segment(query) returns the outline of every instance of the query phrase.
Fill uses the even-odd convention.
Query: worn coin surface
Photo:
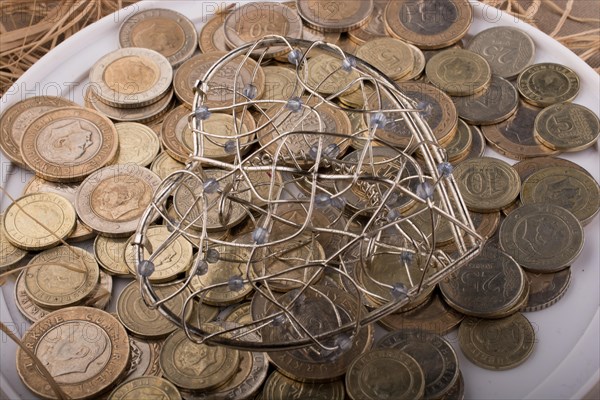
[[[324,95],[329,95],[340,92],[347,94],[358,90],[361,85],[357,84],[342,92],[345,87],[349,85],[355,80],[359,78],[358,72],[354,70],[347,72],[342,69],[342,60],[327,54],[321,54],[307,60],[306,64],[302,64],[301,74],[306,74],[306,85],[312,90]]]
[[[27,271],[22,271],[17,277],[15,281],[14,294],[15,304],[23,316],[32,322],[36,322],[50,313],[54,310],[39,306],[31,300],[25,288],[24,277]]]
[[[524,312],[529,312],[541,310],[550,307],[561,299],[567,291],[571,281],[571,268],[569,267],[561,271],[554,273],[536,273],[525,271],[530,283],[530,293],[526,304],[520,310]]]
[[[570,103],[559,103],[546,108],[541,111],[536,118],[534,132],[535,136],[540,142],[554,150],[569,152],[581,151],[595,144],[598,140],[600,133],[600,120],[596,114],[591,110],[581,105]]]
[[[426,65],[426,61],[424,53],[417,47],[411,44],[408,44],[411,50],[413,57],[413,67],[411,71],[407,75],[403,77],[400,81],[407,81],[420,78],[424,70]]]
[[[24,250],[43,250],[57,245],[72,234],[75,228],[77,219],[75,210],[67,199],[55,193],[33,193],[20,198],[8,206],[4,213],[3,224],[4,237],[14,246]]]
[[[229,8],[218,10],[214,16],[207,20],[200,30],[198,37],[199,47],[202,53],[207,53],[219,51],[229,51],[225,39],[224,22],[229,12]]]
[[[519,104],[519,96],[515,87],[508,81],[500,77],[493,76],[491,82],[488,87],[480,92],[469,96],[453,97],[453,100],[460,118],[473,125],[490,125],[497,124],[505,120],[515,113]]]
[[[197,33],[193,22],[183,14],[167,9],[154,8],[141,11],[126,19],[119,31],[119,41],[121,47],[127,47],[146,48],[156,51],[166,57],[174,68],[192,56],[197,44]]]
[[[459,372],[458,358],[454,350],[448,341],[438,334],[420,329],[404,329],[387,334],[376,343],[376,348],[390,348],[402,350],[407,354],[415,359],[423,371],[425,380],[424,398],[439,398],[449,391],[458,378]]]
[[[176,386],[167,380],[162,378],[149,376],[143,376],[125,382],[120,385],[112,392],[107,400],[151,399],[180,400],[181,396]]]
[[[369,19],[366,24],[356,29],[354,29],[348,32],[348,37],[353,41],[360,45],[361,45],[375,38],[387,37],[387,34],[384,20],[386,7],[389,2],[388,0],[373,0],[373,10]]]
[[[116,50],[105,55],[96,62],[90,70],[89,79],[93,93],[97,99],[111,106],[121,108],[131,108],[142,107],[157,102],[169,91],[173,78],[173,70],[169,60],[159,53],[153,50],[135,47],[129,47]]]
[[[127,333],[117,319],[105,312],[97,309],[85,307],[70,307],[53,312],[30,327],[21,340],[37,357],[48,370],[62,390],[72,399],[94,399],[113,387],[126,370],[129,362],[129,342]],[[45,398],[55,398],[55,394],[30,357],[22,349],[17,349],[16,364],[17,372],[27,387],[38,396]]]
[[[490,28],[483,31],[474,36],[468,44],[467,49],[480,55],[488,61],[494,75],[509,79],[517,76],[527,67],[533,63],[535,56],[535,44],[529,35],[521,29],[503,26]]]
[[[472,8],[467,0],[432,0],[425,2],[406,0],[396,0],[390,2],[385,11],[385,23],[387,32],[393,36],[412,44],[422,49],[436,49],[448,47],[459,41],[467,32],[471,24],[472,18]]]
[[[461,119],[459,119],[457,132],[451,140],[443,145],[446,150],[448,161],[452,163],[457,163],[466,159],[472,146],[473,137],[471,128]]]
[[[0,273],[1,273],[9,269],[19,263],[28,253],[24,250],[14,246],[5,236],[4,221],[4,214],[0,212]]]
[[[77,104],[62,97],[50,96],[35,96],[19,101],[4,111],[0,117],[0,148],[7,158],[19,166],[24,167],[26,166],[22,159],[20,148],[21,138],[27,127],[30,124],[43,113],[57,108],[77,106]]]
[[[486,149],[486,140],[481,130],[478,126],[469,126],[472,137],[471,147],[468,153],[465,157],[465,159],[469,159],[482,157]]]
[[[166,339],[160,357],[160,364],[166,378],[179,387],[191,390],[208,390],[216,388],[227,382],[237,371],[240,359],[240,351],[220,346],[210,346],[206,344],[199,344],[190,340],[183,330],[177,330]],[[214,333],[223,329],[216,325],[205,324],[202,328],[209,329]]]
[[[424,372],[415,359],[402,350],[396,349],[378,349],[366,353],[356,358],[349,368],[345,378],[347,392],[352,400],[379,400],[385,398],[399,400],[412,400],[422,398],[425,387]]]
[[[87,176],[103,167],[112,161],[116,155],[118,148],[118,136],[113,123],[106,117],[98,112],[81,107],[63,107],[48,111],[32,122],[23,133],[20,144],[23,161],[39,176],[49,181],[66,182],[81,181]]]
[[[160,150],[160,142],[158,137],[152,129],[143,124],[134,122],[122,122],[115,124],[119,138],[119,150],[116,158],[111,164],[134,164],[144,167],[149,165],[156,157]]]
[[[598,212],[600,208],[600,187],[594,178],[587,173],[575,168],[569,167],[552,166],[535,172],[524,180],[521,191],[521,200],[523,204],[546,203],[558,205],[568,210],[584,225],[590,222]]]
[[[504,251],[512,257],[524,268],[533,272],[557,272],[569,266],[578,256],[582,250],[584,239],[583,229],[579,221],[572,213],[561,207],[553,204],[535,203],[522,206],[509,214],[501,225],[499,233],[500,245]]]
[[[308,399],[344,400],[345,394],[345,389],[343,381],[339,380],[325,383],[316,383],[300,382],[289,378],[277,371],[273,371],[265,383],[263,391],[263,398],[271,400]]]
[[[516,199],[519,194],[520,188],[520,179],[518,173],[507,163],[501,160],[490,157],[479,158],[466,160],[459,164],[454,170],[454,176],[458,185],[466,205],[471,211],[482,212],[492,212],[497,211],[510,204]]]
[[[543,107],[562,102],[567,102],[575,98],[579,91],[580,87],[580,80],[577,74],[571,69],[563,65],[552,63],[542,63],[531,65],[518,76],[517,87],[524,100],[531,104],[539,107]]]
[[[24,278],[25,289],[29,297],[38,305],[53,309],[75,305],[90,295],[96,287],[99,281],[99,270],[98,265],[92,254],[79,248],[62,245],[45,251],[35,256],[30,262]]]
[[[346,32],[364,25],[368,22],[373,10],[373,0],[297,0],[297,9],[305,24],[316,30],[326,32]]]
[[[169,175],[174,172],[185,169],[185,164],[182,163],[173,158],[165,151],[159,154],[154,160],[150,166],[150,170],[160,177],[160,179],[163,180]]]
[[[467,50],[456,48],[442,51],[432,57],[427,64],[425,72],[429,81],[434,85],[443,90],[451,96],[471,96],[488,87],[492,77],[491,68],[485,59],[477,54]]]
[[[296,72],[290,68],[277,65],[262,67],[265,74],[264,99],[286,101],[293,97],[297,97],[301,95],[304,89],[297,81]],[[273,104],[269,102],[259,103],[258,106],[264,109],[270,108]]]
[[[378,38],[370,40],[357,49],[356,56],[362,59],[377,68],[391,79],[396,80],[400,79],[409,74],[412,70],[414,66],[414,59],[412,50],[407,44],[400,40],[392,38],[387,37],[383,38]]]
[[[483,368],[495,370],[505,370],[517,367],[531,355],[535,344],[535,332],[530,322],[520,312],[505,318],[493,320],[470,318],[464,320],[460,327],[458,336],[460,347],[466,357],[475,364]]]
[[[480,254],[473,260],[441,282],[439,286],[444,297],[450,306],[466,315],[488,318],[512,308],[517,302],[522,294],[526,282],[524,273],[519,266],[510,256],[491,245],[487,245]]]
[[[483,134],[492,148],[501,154],[511,158],[520,160],[533,157],[548,156],[558,154],[558,152],[547,147],[540,143],[534,136],[534,124],[537,116],[541,109],[530,105],[521,100],[516,112],[506,120],[498,124],[485,126],[482,127]]]
[[[94,242],[94,254],[100,266],[110,274],[120,276],[131,276],[124,257],[128,242],[128,238],[112,238],[104,236],[97,236]]]
[[[160,180],[158,176],[148,169],[135,165],[114,165],[102,169],[91,175],[80,185],[76,201],[77,212],[83,222],[97,232],[103,235],[115,237],[121,237],[128,236],[136,230],[140,218],[152,199],[154,192],[160,184]]]

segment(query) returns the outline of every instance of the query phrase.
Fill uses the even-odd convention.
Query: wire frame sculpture
[[[185,330],[190,340],[254,351],[312,349],[321,355],[337,357],[359,339],[362,332],[368,325],[429,293],[440,280],[476,256],[484,242],[476,232],[452,175],[452,167],[423,117],[426,107],[405,96],[396,84],[372,66],[343,52],[337,45],[271,36],[238,48],[221,58],[196,83],[196,96],[189,118],[194,148],[185,169],[172,173],[162,183],[143,217],[133,242],[138,279],[145,302]],[[182,236],[197,248],[193,262],[175,294],[160,299],[152,279],[162,252]],[[193,306],[225,305],[247,298],[252,292],[252,321],[218,328],[204,321],[189,324],[185,317]],[[274,53],[285,54],[296,75],[283,94],[263,87],[259,65]],[[146,236],[150,224],[158,216],[162,216],[171,233],[164,242],[151,244]],[[183,311],[176,315],[166,303],[178,296],[185,296]],[[313,72],[310,59],[328,56],[326,67]],[[363,106],[350,108],[337,100],[350,94]],[[230,121],[215,125],[209,125],[216,117]]]

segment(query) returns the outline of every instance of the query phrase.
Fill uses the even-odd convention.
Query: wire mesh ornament
[[[145,302],[185,330],[191,340],[255,351],[309,349],[323,356],[337,358],[357,341],[365,327],[431,291],[440,280],[476,256],[484,241],[476,232],[452,175],[452,167],[423,117],[426,107],[405,96],[396,84],[372,66],[344,52],[334,44],[269,36],[231,51],[217,62],[196,83],[194,104],[189,116],[194,150],[184,170],[174,172],[165,178],[145,213],[133,241],[139,283]],[[191,241],[198,249],[191,266],[178,291],[165,298],[158,298],[151,277],[162,254],[179,236]],[[206,321],[189,322],[183,317],[195,305],[225,305],[241,301],[253,292],[252,321],[216,330]],[[259,84],[259,66],[274,46],[288,51],[287,59],[295,71],[295,80],[287,89],[288,97],[276,95]],[[145,235],[149,226],[158,214],[163,218],[172,234],[161,244],[150,244]],[[181,316],[172,312],[165,303],[181,293],[188,293]],[[325,54],[329,57],[327,66],[318,73],[310,74],[310,58]],[[225,114],[231,123],[218,129],[205,129],[211,119]],[[351,94],[362,102],[362,107],[347,107],[337,99]],[[244,123],[250,114],[257,124]]]

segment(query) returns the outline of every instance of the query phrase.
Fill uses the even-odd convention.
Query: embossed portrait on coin
[[[549,96],[553,97],[561,94],[567,91],[569,86],[569,82],[567,78],[558,72],[549,70],[546,70],[542,72],[534,74],[531,78],[531,85],[534,90],[543,96]]]
[[[534,130],[534,122],[539,111],[530,109],[525,107],[519,107],[513,117],[509,118],[504,127],[500,129],[504,136],[514,143],[526,145],[540,145],[535,139],[533,134]]]
[[[63,295],[67,293],[75,291],[79,286],[85,282],[87,272],[79,273],[61,266],[55,265],[48,265],[44,268],[40,268],[37,278],[37,282],[41,289],[48,293],[59,295]]]
[[[111,354],[110,346],[111,341],[106,332],[96,325],[82,321],[61,324],[48,332],[40,341],[36,350],[36,354],[40,360],[59,384],[66,384],[80,382],[85,379],[90,379],[100,373],[110,360]]]
[[[181,49],[185,42],[185,34],[180,26],[176,23],[168,19],[160,18],[155,18],[138,23],[132,32],[132,41],[135,47],[139,47],[148,48],[156,51],[167,57],[171,56]]]
[[[68,120],[66,121],[57,121],[45,127],[40,133],[37,140],[36,147],[41,156],[47,160],[57,164],[69,165],[82,163],[93,157],[100,147],[102,141],[97,128],[87,121],[79,120]]]
[[[116,60],[106,67],[103,78],[109,88],[120,94],[134,94],[143,92],[152,88],[158,79],[159,75],[156,65],[140,57],[134,56],[128,56]]]
[[[564,237],[563,234],[565,231],[561,221],[551,216],[545,215],[534,218],[524,218],[523,222],[517,227],[517,237],[522,240],[521,246],[532,253],[530,258],[534,258],[534,255],[546,259],[554,257],[562,252],[565,244],[569,239]]]
[[[113,221],[128,221],[138,218],[142,213],[151,200],[152,192],[151,188],[143,181],[136,179],[129,179],[123,178],[119,180],[118,177],[114,179],[106,179],[99,184],[92,194],[92,208],[95,213],[105,219]]]
[[[400,17],[406,27],[412,31],[422,35],[434,35],[442,32],[448,29],[458,18],[458,13],[454,4],[449,0],[416,0],[418,1],[407,2],[403,4]]]
[[[179,370],[191,376],[196,377],[212,375],[217,370],[219,362],[218,360],[224,358],[224,350],[217,347],[209,347],[205,345],[199,345],[189,341],[187,341],[179,346],[174,355],[175,363]]]
[[[402,378],[393,376],[389,373],[385,373],[384,371],[389,371],[390,365],[381,365],[385,362],[382,359],[380,362],[374,363],[375,365],[370,364],[368,369],[366,367],[361,375],[362,386],[366,389],[366,392],[375,395],[374,397],[381,399],[393,399],[397,397],[398,393],[402,393],[406,389],[401,387],[402,382],[411,382],[411,377],[407,376]],[[403,367],[402,369],[395,369],[394,374],[401,373],[399,374],[405,375]]]

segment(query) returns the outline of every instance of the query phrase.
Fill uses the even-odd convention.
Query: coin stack
[[[500,370],[517,367],[531,354],[536,336],[524,313],[550,307],[564,295],[572,278],[570,268],[584,246],[584,228],[600,210],[600,186],[585,169],[553,155],[590,148],[599,138],[600,122],[594,112],[575,103],[580,78],[567,67],[549,63],[534,64],[535,44],[523,30],[497,26],[465,40],[473,16],[468,0],[417,3],[407,0],[299,0],[285,3],[256,2],[218,11],[197,33],[193,23],[182,14],[166,9],[146,9],[124,21],[119,33],[120,49],[101,57],[92,68],[84,108],[65,99],[47,96],[33,97],[13,105],[0,116],[0,148],[12,162],[35,172],[22,194],[0,217],[0,271],[28,264],[15,282],[15,302],[25,317],[34,323],[22,338],[68,396],[75,399],[106,397],[112,398],[266,399],[313,398],[342,399],[463,399],[464,384],[455,349],[443,336],[458,327],[459,347],[468,360],[484,368]],[[431,290],[425,291],[403,308],[382,318],[378,324],[389,332],[374,344],[374,325],[367,326],[352,337],[341,335],[332,343],[344,352],[326,351],[315,346],[282,352],[252,352],[198,343],[158,310],[149,307],[137,281],[134,231],[162,181],[183,168],[199,145],[189,125],[196,84],[229,50],[271,34],[331,42],[386,74],[413,101],[447,156],[477,232],[489,240],[479,256]],[[256,194],[222,169],[204,165],[204,181],[188,177],[149,229],[147,249],[159,249],[149,281],[175,317],[183,315],[187,323],[215,334],[275,313],[274,305],[241,278],[250,259],[256,274],[283,274],[269,288],[285,305],[298,295],[303,283],[314,280],[327,300],[307,290],[299,307],[289,312],[314,336],[335,326],[338,318],[378,307],[394,295],[368,282],[399,282],[406,278],[403,266],[420,268],[424,260],[378,253],[369,264],[368,276],[350,264],[347,269],[374,294],[355,304],[350,280],[308,269],[286,273],[289,266],[324,259],[340,248],[338,235],[303,236],[255,256],[234,244],[256,241],[255,207],[290,184],[298,188],[297,199],[278,209],[270,236],[286,238],[293,229],[282,220],[302,225],[308,212],[301,205],[312,185],[309,175],[290,177],[268,171],[251,173]],[[368,141],[370,120],[361,112],[342,112],[335,106],[320,106],[319,118],[281,119],[273,102],[295,99],[311,104],[303,88],[296,85],[297,73],[306,74],[309,87],[326,97],[348,87],[333,103],[360,110],[379,100],[374,86],[353,84],[356,75],[340,71],[333,56],[316,50],[301,67],[293,52],[274,46],[268,52],[252,54],[255,59],[232,58],[211,81],[203,102],[214,111],[202,129],[216,137],[203,143],[203,155],[224,163],[266,145],[264,153],[250,159],[252,165],[268,166],[275,155],[285,162],[309,165],[316,135],[298,134],[281,149],[277,133],[295,130],[337,132],[349,136],[327,144],[332,161],[353,164]],[[345,193],[343,212],[331,204],[315,209],[311,223],[339,230],[361,228],[359,215],[376,201],[368,188],[348,191],[343,182],[333,182],[329,190]],[[436,246],[452,253],[457,247],[452,229],[423,212],[418,225],[402,226],[403,231],[434,238]],[[41,398],[57,397],[27,353],[17,351],[17,370],[26,386]],[[375,132],[375,137],[420,158],[407,128],[391,115]],[[271,323],[248,335],[254,341],[304,339]],[[257,108],[244,114],[218,111],[241,98],[257,100]],[[393,210],[406,216],[420,211],[411,197],[399,195]],[[219,185],[232,187],[248,206],[230,202],[219,194]],[[389,165],[368,173],[383,176],[391,167],[408,176],[415,174],[408,165]],[[514,166],[493,157],[483,157],[486,146],[518,162]],[[389,160],[388,149],[372,145],[374,160]],[[184,227],[186,234],[164,244],[175,226]],[[93,253],[69,244],[93,239]],[[193,293],[208,287],[217,287],[191,302],[186,301]],[[128,283],[120,293],[113,293],[113,278]],[[233,244],[207,245],[203,235]],[[207,254],[202,265],[192,265],[198,251]],[[99,339],[86,343],[84,333],[93,329]],[[112,296],[116,307],[114,316],[104,312]],[[200,192],[207,203],[197,203]],[[335,311],[328,305],[335,298]]]

